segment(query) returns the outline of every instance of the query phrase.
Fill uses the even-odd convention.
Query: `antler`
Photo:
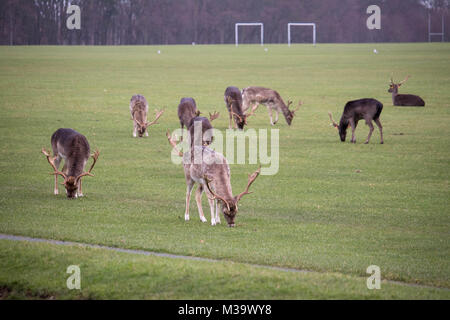
[[[211,122],[219,117],[220,113],[221,112],[217,112],[215,110],[213,114],[209,113],[210,117],[210,120]]]
[[[235,202],[239,202],[239,201],[244,195],[252,193],[248,191],[251,185],[256,179],[259,175],[261,170],[261,167],[259,167],[255,172],[250,175],[249,176],[247,186],[245,190],[236,197],[237,201]]]
[[[97,161],[99,156],[99,151],[98,149],[90,156],[93,158],[93,162],[89,170],[88,171],[81,174],[76,177],[76,181],[77,181],[84,176],[90,176],[94,177],[94,176],[91,172]]]
[[[409,79],[410,75],[409,74],[406,78],[398,83],[399,86],[403,84],[404,83]]]
[[[331,125],[332,125],[337,128],[340,126],[333,120],[331,112],[328,112],[328,114],[332,123]]]
[[[183,155],[184,154],[180,151],[178,149],[176,146],[176,142],[171,138],[171,134],[169,130],[167,130],[166,133],[166,137],[167,137],[170,144],[172,145],[173,149],[175,149],[178,153],[181,158]]]
[[[149,123],[148,121],[146,124],[147,127],[153,125],[153,124],[157,124],[157,120],[161,117],[165,110],[161,109],[163,110],[158,111],[155,109],[156,114],[155,119],[151,122]]]
[[[205,174],[204,179],[206,183],[206,186],[208,190],[213,196],[213,198],[211,198],[207,197],[211,200],[218,199],[222,201],[227,205],[228,211],[230,211],[230,207],[228,202],[223,198],[215,193],[211,188],[209,184],[212,180],[209,180]]]
[[[54,165],[54,160],[50,159],[50,154],[44,149],[46,148],[42,148],[41,152],[46,156],[49,163],[52,167],[54,170],[54,172],[50,174],[58,174],[64,177],[65,180],[68,177],[65,174],[57,169],[55,163]]]

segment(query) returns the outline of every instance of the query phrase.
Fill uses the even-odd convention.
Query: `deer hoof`
[[[58,195],[59,193],[59,192],[56,188],[54,191],[54,195]]]
[[[214,226],[216,225],[216,221],[214,220],[215,219],[211,220],[211,225]]]
[[[381,141],[380,144],[384,144],[384,141]]]
[[[200,218],[203,223],[207,222],[206,218],[204,217],[202,217]]]
[[[364,144],[369,144],[369,141],[365,141]]]
[[[185,215],[185,221],[189,221],[190,220],[189,215]]]

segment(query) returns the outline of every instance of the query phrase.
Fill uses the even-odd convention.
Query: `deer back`
[[[184,126],[189,127],[191,120],[195,117],[199,115],[199,113],[197,109],[196,103],[194,99],[189,97],[187,98],[182,98],[180,101],[178,108],[178,115],[180,122],[181,125]]]
[[[425,106],[425,104],[424,100],[420,97],[416,95],[408,94],[397,94],[394,98],[394,105],[397,106]]]
[[[84,167],[90,156],[90,147],[88,141],[85,136],[72,129],[66,128],[60,128],[51,136],[51,142],[54,154],[60,156],[64,159],[67,170],[67,175],[76,177],[82,173],[84,169]]]

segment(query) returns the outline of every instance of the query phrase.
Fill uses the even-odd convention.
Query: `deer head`
[[[393,78],[393,76],[391,75],[389,87],[388,92],[391,93],[397,94],[398,92],[398,88],[410,78],[409,74],[404,80],[403,80],[398,83],[394,83]]]
[[[244,191],[239,194],[231,199],[226,199],[215,193],[211,188],[210,183],[212,180],[205,176],[204,179],[206,183],[206,186],[209,192],[212,196],[211,200],[217,199],[221,202],[222,206],[222,211],[227,222],[230,228],[235,226],[235,222],[234,222],[236,215],[238,211],[238,204],[242,197],[247,194],[250,194],[249,189],[251,185],[256,179],[260,175],[261,168],[259,168],[249,176],[247,185]]]
[[[293,119],[295,115],[295,112],[297,112],[303,103],[302,101],[299,101],[297,108],[294,110],[289,110],[289,107],[292,103],[292,101],[288,100],[288,103],[286,107],[287,107],[287,111],[288,111],[285,117],[288,124],[289,125],[291,125]]]
[[[349,125],[350,124],[344,125],[338,125],[333,119],[331,112],[328,112],[329,117],[331,122],[331,125],[335,127],[338,131],[340,138],[342,142],[345,142],[347,129]]]
[[[80,181],[81,178],[85,176],[95,176],[91,172],[97,161],[99,154],[98,149],[91,157],[93,158],[93,162],[88,172],[84,172],[77,176],[67,176],[65,173],[58,170],[54,162],[54,158],[51,158],[50,154],[43,147],[41,152],[45,155],[49,163],[54,171],[51,175],[61,175],[64,179],[63,185],[65,186],[67,197],[72,199],[76,197],[77,192]]]
[[[148,127],[155,124],[158,124],[157,121],[162,115],[164,112],[164,110],[159,110],[161,111],[155,110],[156,115],[154,120],[151,122],[146,122],[144,123],[136,119],[135,120],[138,126],[137,131],[139,137],[142,137],[145,133]]]

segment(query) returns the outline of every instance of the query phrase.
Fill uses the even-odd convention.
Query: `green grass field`
[[[257,45],[238,46],[54,47],[0,47],[0,233],[72,241],[218,259],[222,262],[195,261],[143,256],[92,249],[0,240],[0,286],[8,298],[47,298],[254,299],[450,299],[450,212],[449,208],[450,120],[450,44],[387,44],[293,45],[267,45],[268,51]],[[202,205],[209,223],[201,224],[193,196],[191,200],[191,221],[184,222],[185,181],[182,168],[172,163],[165,131],[179,128],[177,106],[181,97],[192,96],[203,114],[217,110],[222,114],[213,124],[223,132],[228,126],[228,117],[223,99],[225,88],[231,84],[240,88],[257,84],[275,89],[286,99],[304,102],[290,128],[282,118],[275,127],[280,129],[280,168],[276,175],[259,177],[251,188],[255,192],[241,200],[235,228],[228,228],[225,223],[212,227],[206,197]],[[73,128],[87,136],[92,149],[99,148],[101,155],[91,177],[84,178],[84,198],[68,201],[63,193],[55,197],[50,167],[40,151],[42,147],[50,148],[50,135],[61,126]],[[336,131],[329,125],[328,110],[338,119],[347,100],[374,97],[385,105],[380,119],[384,127],[385,145],[380,145],[377,127],[369,145],[363,145],[369,129],[361,121],[356,132],[357,144],[341,143]],[[151,127],[149,138],[133,139],[128,106],[129,100],[136,92],[146,96],[151,109],[166,108],[160,124]],[[426,108],[394,108],[387,88],[392,71],[396,80],[412,75],[400,92],[419,94],[426,102]],[[248,175],[257,165],[230,165],[234,193],[242,192]],[[73,264],[81,265],[82,289],[70,291],[66,287],[66,267]],[[383,282],[380,290],[367,290],[368,265],[379,265]],[[266,109],[262,105],[248,126],[257,129],[270,127]],[[313,271],[308,273],[281,272],[252,266],[252,264],[284,267]]]

